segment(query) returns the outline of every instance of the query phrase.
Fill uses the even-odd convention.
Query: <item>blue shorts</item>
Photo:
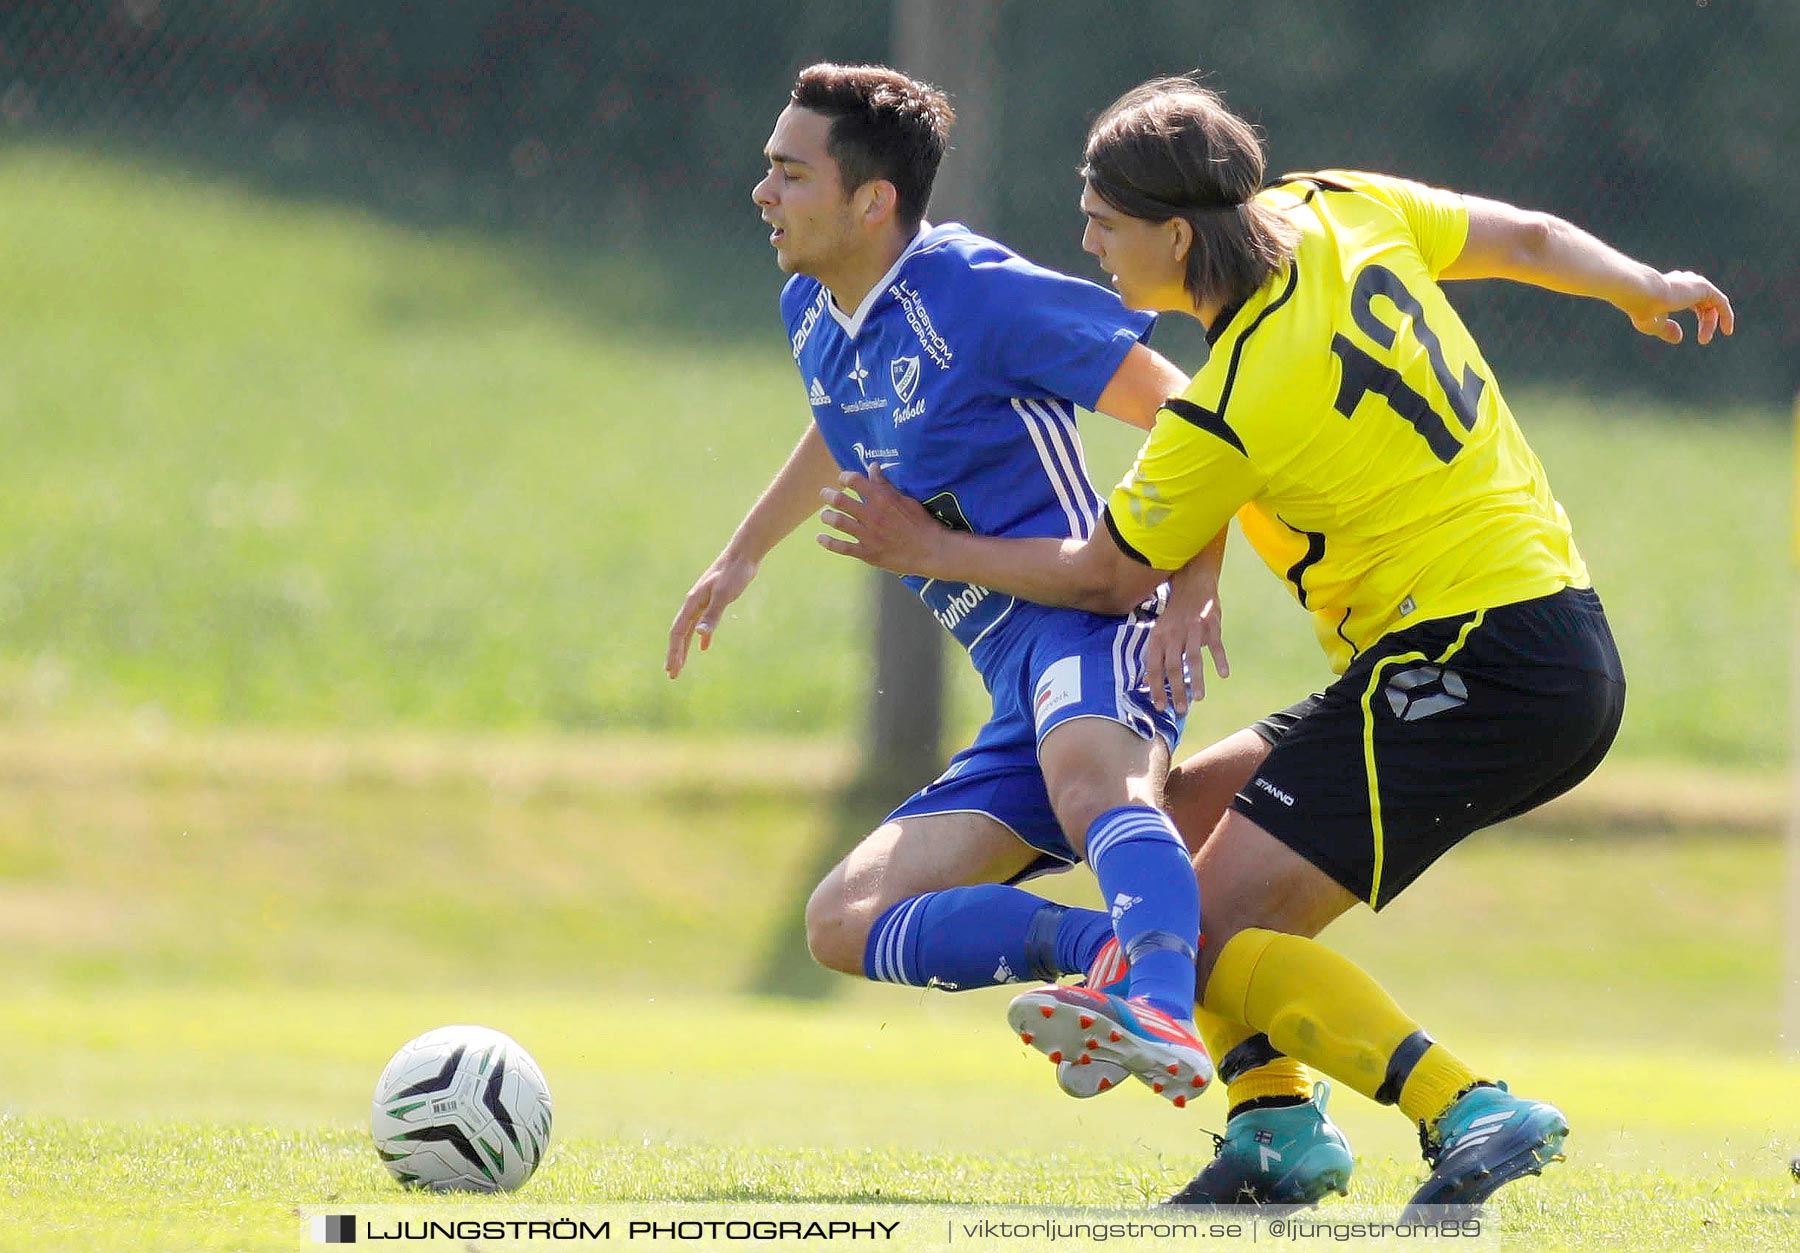
[[[958,753],[940,776],[892,812],[888,819],[970,811],[993,817],[1041,856],[1013,882],[1069,867],[1079,861],[1053,812],[1038,756],[1038,746],[1051,729],[1078,718],[1100,718],[1124,724],[1144,738],[1160,736],[1173,752],[1185,721],[1171,709],[1154,710],[1144,681],[1143,656],[1155,615],[1136,612],[1125,620],[1070,610],[1035,623],[1026,637],[987,666],[985,675],[994,711],[970,747]]]

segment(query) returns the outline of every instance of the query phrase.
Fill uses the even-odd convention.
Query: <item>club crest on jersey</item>
[[[917,355],[898,358],[890,362],[890,373],[892,384],[902,405],[910,404],[918,385],[920,374],[920,360]]]

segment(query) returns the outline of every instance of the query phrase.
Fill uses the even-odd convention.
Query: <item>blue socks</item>
[[[1091,968],[1101,949],[1114,935],[1110,915],[1104,911],[1070,907],[1063,913],[1057,936],[1056,962],[1059,972],[1066,974],[1085,974]]]
[[[871,929],[864,953],[864,974],[871,980],[955,990],[995,986],[1016,981],[1053,981],[1063,974],[1083,973],[1113,933],[1110,917],[1099,911],[1062,907],[1021,889],[995,884],[949,889],[902,900],[883,913]]]
[[[1180,1022],[1194,1017],[1194,965],[1200,929],[1200,905],[1198,889],[1185,846],[1166,814],[1149,806],[1120,806],[1102,813],[1087,830],[1087,856],[1110,910],[1113,929],[1130,964],[1130,996],[1141,997]]]
[[[1015,887],[994,884],[955,888],[913,897],[890,906],[874,923],[865,946],[864,975],[874,981],[962,990],[1028,980],[1053,981],[1063,974],[1085,973],[1107,940],[1116,936],[1130,964],[1130,995],[1141,997],[1180,1022],[1194,1016],[1194,963],[1200,928],[1200,899],[1185,846],[1165,813],[1147,806],[1121,806],[1101,814],[1088,830],[1087,853],[1111,913],[1063,907]]]

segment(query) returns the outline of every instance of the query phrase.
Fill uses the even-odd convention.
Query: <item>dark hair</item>
[[[1081,174],[1104,201],[1125,215],[1158,223],[1181,217],[1194,228],[1194,241],[1187,258],[1185,288],[1196,301],[1212,298],[1240,302],[1265,283],[1293,253],[1299,233],[1274,207],[1252,200],[1264,178],[1265,156],[1257,129],[1227,108],[1219,94],[1185,77],[1155,79],[1131,90],[1105,109],[1089,131]]]
[[[904,228],[915,229],[925,215],[938,167],[945,151],[954,113],[943,92],[885,66],[820,63],[801,70],[790,95],[793,104],[831,118],[827,149],[839,167],[846,194],[877,178],[892,182],[897,192],[897,216]]]

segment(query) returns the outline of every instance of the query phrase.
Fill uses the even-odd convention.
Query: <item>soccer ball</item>
[[[408,1042],[394,1055],[378,1079],[372,1103],[371,1128],[377,1150],[386,1167],[402,1184],[440,1191],[508,1192],[521,1186],[538,1166],[549,1144],[552,1104],[546,1081],[530,1055],[506,1034],[479,1026],[455,1025],[432,1030]]]

